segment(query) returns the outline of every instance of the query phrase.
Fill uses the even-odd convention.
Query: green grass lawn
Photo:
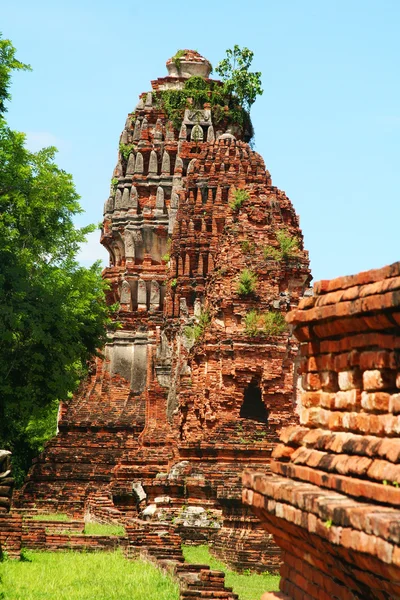
[[[216,559],[209,553],[208,546],[184,546],[183,549],[184,556],[186,561],[192,563],[208,564],[213,569],[224,571],[226,575],[225,580],[227,586],[232,587],[234,592],[238,594],[241,600],[259,600],[261,594],[267,591],[279,591],[279,582],[280,578],[278,575],[262,574],[239,574],[231,570],[224,564]]]
[[[103,553],[50,552],[24,551],[24,555],[29,561],[5,561],[0,564],[0,600],[175,600],[179,599],[178,586],[168,577],[151,564],[141,561],[127,561],[120,551]]]
[[[66,514],[62,513],[49,513],[47,514],[36,514],[32,516],[32,519],[35,520],[41,521],[45,520],[49,521],[62,522],[66,521],[71,520]]]
[[[126,534],[125,529],[122,525],[114,524],[106,524],[91,522],[85,523],[83,533],[87,535],[101,535],[106,536],[115,535],[122,536]],[[49,513],[47,514],[37,514],[32,517],[33,520],[42,521],[65,522],[73,519],[68,517],[65,513]],[[67,529],[62,533],[68,533],[78,535],[80,535],[80,532],[71,532]]]
[[[105,524],[89,522],[85,524],[84,533],[87,535],[101,535],[105,536],[116,535],[121,536],[125,535],[125,529],[122,525],[114,524]]]

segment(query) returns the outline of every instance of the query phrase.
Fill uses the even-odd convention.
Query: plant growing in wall
[[[279,312],[269,311],[263,314],[263,330],[266,335],[281,335],[287,329],[287,325],[283,314]]]
[[[161,260],[165,262],[169,262],[170,260],[170,254],[171,242],[171,238],[168,238],[167,243],[167,247],[166,251],[164,255],[162,255]]]
[[[131,152],[132,152],[133,146],[133,144],[126,144],[120,143],[119,146],[119,151],[122,157],[127,161]]]
[[[230,204],[230,208],[235,212],[238,212],[242,206],[245,201],[249,198],[249,194],[246,190],[240,189],[235,189],[233,192],[233,198]]]
[[[197,341],[203,334],[205,330],[211,322],[211,316],[209,310],[203,310],[198,321],[195,325],[191,326],[186,326],[184,329],[184,334],[188,340],[192,340]]]
[[[279,312],[269,311],[260,314],[257,310],[253,309],[246,314],[244,319],[245,331],[246,335],[253,337],[261,335],[265,335],[269,336],[274,335],[280,335],[286,331],[287,325],[283,314]]]
[[[185,50],[183,49],[179,49],[171,59],[176,68],[178,72],[179,73],[180,73],[181,67],[181,59],[185,54]]]
[[[276,238],[279,244],[279,248],[269,245],[264,248],[264,257],[266,260],[268,259],[279,260],[277,261],[286,260],[296,257],[299,251],[299,240],[295,236],[291,236],[286,229],[280,229],[276,234]]]
[[[256,247],[254,243],[255,242],[249,242],[249,240],[245,240],[241,242],[241,249],[243,253],[244,254],[248,254],[253,255],[255,252]]]
[[[224,82],[207,80],[200,76],[194,76],[187,79],[183,88],[179,90],[175,89],[158,91],[153,96],[155,100],[171,122],[176,130],[180,129],[185,109],[203,109],[204,103],[209,103],[211,107],[214,125],[224,122],[225,127],[230,125],[241,127],[246,141],[250,141],[254,133],[250,117],[249,111],[257,96],[263,93],[261,86],[261,73],[252,73],[248,71],[253,58],[253,52],[246,48],[241,49],[236,45],[233,50],[227,50],[227,57],[219,63],[218,71]],[[185,50],[178,50],[172,60],[179,74],[181,67],[181,60],[185,53]]]
[[[257,282],[257,275],[250,270],[246,268],[240,273],[237,286],[237,293],[242,296],[248,296],[254,294],[256,290]]]
[[[266,260],[271,259],[279,261],[282,257],[281,256],[280,250],[270,245],[268,245],[264,247],[263,251],[264,259]]]
[[[252,105],[255,102],[257,95],[263,95],[263,90],[261,86],[261,72],[250,72],[249,69],[253,59],[254,53],[246,47],[241,49],[237,44],[233,49],[226,50],[226,58],[219,62],[215,70],[222,78],[224,85],[224,93],[230,98],[236,97],[241,107],[249,112]]]
[[[246,315],[244,319],[245,328],[245,332],[247,336],[253,337],[257,336],[260,332],[259,323],[260,317],[258,311],[252,308]]]
[[[282,258],[286,259],[294,257],[298,253],[299,249],[299,241],[295,236],[291,236],[286,230],[282,229],[277,232],[276,237],[278,241]]]
[[[196,340],[200,338],[203,334],[205,330],[209,325],[211,321],[211,316],[209,310],[205,309],[207,310],[202,310],[201,314],[200,315],[199,321],[194,327],[194,336]]]

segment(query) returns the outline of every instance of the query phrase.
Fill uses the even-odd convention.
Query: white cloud
[[[81,245],[81,249],[77,256],[77,259],[81,265],[87,267],[97,260],[101,260],[103,266],[108,266],[108,253],[105,249],[100,243],[100,230],[95,231],[87,236],[87,242]]]
[[[55,146],[58,150],[65,149],[65,145],[63,141],[51,133],[49,132],[26,132],[26,145],[28,149],[32,152],[36,152],[45,147],[51,146]]]

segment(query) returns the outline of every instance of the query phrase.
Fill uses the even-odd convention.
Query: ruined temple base
[[[256,517],[247,506],[244,506],[238,498],[221,499],[223,524],[210,545],[210,551],[217,559],[221,560],[237,572],[250,571],[260,573],[264,572],[277,573],[282,561],[282,554],[280,549],[275,543],[272,535],[267,535]]]
[[[9,558],[20,559],[22,534],[22,517],[17,514],[6,514],[4,515],[0,515],[0,554],[5,553]]]

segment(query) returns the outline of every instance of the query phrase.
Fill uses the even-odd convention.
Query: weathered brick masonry
[[[22,521],[21,516],[9,513],[11,503],[14,484],[14,479],[12,476],[11,467],[10,452],[5,450],[0,450],[0,559],[3,553],[5,553],[12,558],[18,558],[20,554],[22,533]]]
[[[270,466],[272,477],[254,471],[245,473],[243,499],[252,508],[283,551],[281,594],[267,594],[265,598],[340,600],[392,600],[400,598],[400,334],[400,262],[384,268],[315,284],[313,296],[303,300],[287,317],[301,343],[300,382],[298,401],[301,424],[283,429]]]
[[[148,504],[161,497],[169,499],[163,502],[163,518],[178,518],[183,505],[203,507],[216,516],[225,511],[224,527],[214,547],[237,566],[259,558],[261,568],[277,566],[276,551],[257,553],[249,547],[246,555],[246,538],[260,543],[260,529],[241,502],[241,470],[268,462],[281,426],[297,422],[293,410],[293,364],[297,348],[289,333],[249,335],[244,324],[250,312],[282,314],[295,307],[309,283],[308,254],[304,251],[298,218],[288,197],[274,186],[262,159],[244,140],[248,138],[247,129],[232,120],[228,107],[213,107],[211,100],[196,107],[189,98],[179,123],[171,120],[162,94],[183,89],[190,77],[201,76],[210,85],[210,64],[196,52],[188,51],[177,61],[167,60],[168,76],[152,82],[152,91],[142,94],[135,110],[129,114],[120,139],[120,152],[105,207],[101,241],[110,253],[110,263],[103,275],[110,284],[109,303],[118,302],[120,328],[110,332],[103,359],[94,361],[91,373],[71,403],[62,407],[58,433],[35,463],[16,505],[47,510],[61,510],[80,517],[86,509],[96,512],[96,498],[107,498],[125,515],[137,515],[137,500],[131,485],[140,482],[146,490]],[[238,278],[246,268],[258,276],[255,294],[238,294]],[[290,255],[279,256],[279,231],[297,241],[297,250]],[[245,193],[241,207],[231,207],[238,189]]]

